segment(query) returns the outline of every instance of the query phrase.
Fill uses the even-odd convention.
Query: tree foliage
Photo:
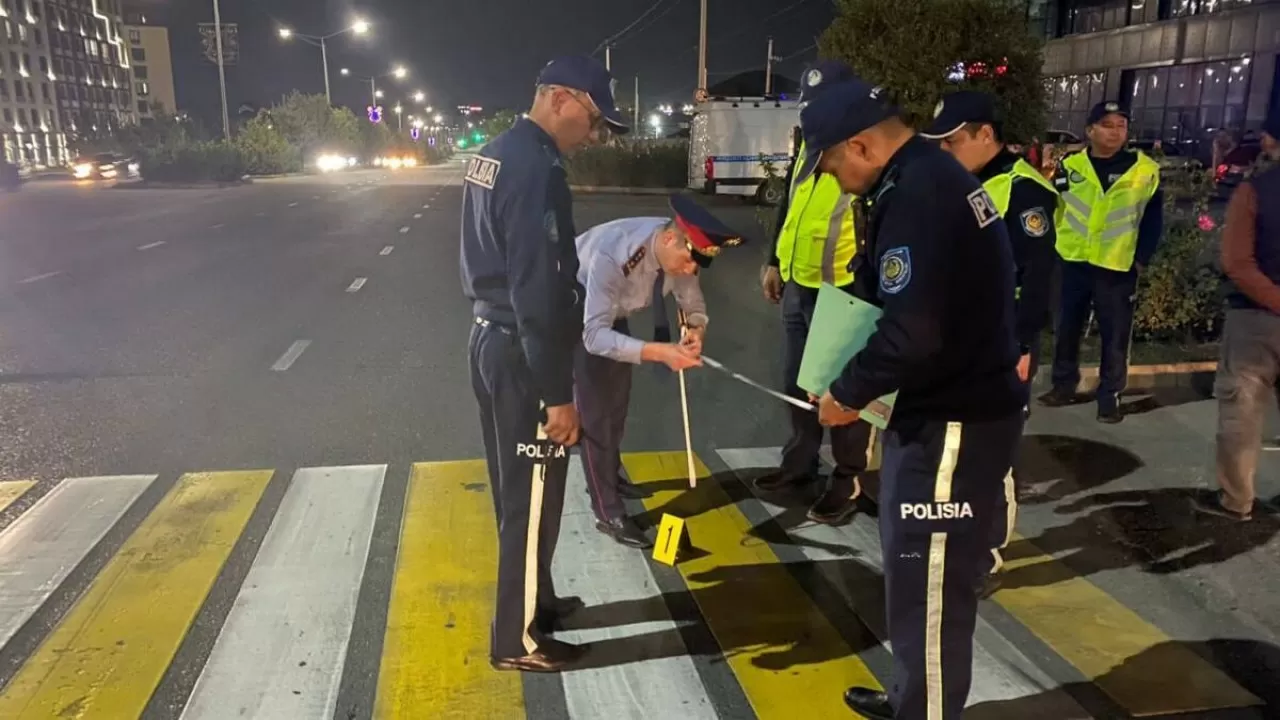
[[[911,123],[919,127],[929,122],[942,95],[962,88],[994,92],[1002,99],[1006,134],[1011,141],[1026,141],[1044,129],[1045,104],[1041,75],[1043,41],[1028,31],[1024,4],[1007,0],[836,0],[837,17],[819,39],[820,55],[848,62],[864,79],[885,86],[899,102]],[[972,74],[960,83],[948,79],[961,62]]]
[[[242,154],[247,173],[255,175],[260,175],[296,172],[302,168],[302,157],[298,149],[291,145],[266,112],[261,114],[246,122],[235,139],[235,145]]]
[[[479,128],[487,138],[492,139],[512,126],[515,122],[518,116],[514,111],[506,110],[501,110],[480,123]]]
[[[354,151],[360,144],[360,123],[349,109],[331,107],[324,95],[307,95],[295,91],[268,111],[273,124],[290,144],[300,149],[306,159],[323,152],[345,153]]]

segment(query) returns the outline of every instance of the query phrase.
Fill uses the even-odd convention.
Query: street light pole
[[[221,26],[219,0],[213,0],[213,10],[215,30],[215,42],[217,55],[221,102],[221,109],[224,139],[230,141],[229,117],[227,99]]]
[[[371,104],[376,107],[377,101],[376,78],[372,77],[369,80],[371,88]]]
[[[329,67],[327,61],[327,50],[325,38],[321,36],[320,41],[320,46],[322,53],[322,60],[324,72],[324,77],[326,100],[328,104],[332,105],[330,89]]]
[[[698,77],[698,90],[705,90],[707,86],[707,68],[706,64],[708,0],[701,0],[700,21],[699,56]]]

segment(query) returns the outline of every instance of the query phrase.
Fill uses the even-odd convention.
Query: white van
[[[774,205],[781,201],[784,191],[782,180],[794,149],[794,128],[798,125],[799,111],[798,102],[771,98],[714,98],[697,106],[690,125],[689,188],[711,194],[725,194],[751,197],[764,204]],[[776,179],[768,184],[762,157],[772,165]]]

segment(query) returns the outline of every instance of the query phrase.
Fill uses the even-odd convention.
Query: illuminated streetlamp
[[[327,52],[326,41],[343,34],[350,32],[356,35],[364,35],[370,30],[370,24],[362,19],[357,19],[352,25],[326,35],[310,35],[298,33],[287,27],[280,27],[277,32],[280,38],[287,41],[296,38],[300,39],[310,44],[319,46],[322,52],[326,99],[331,103],[329,72],[327,60]]]

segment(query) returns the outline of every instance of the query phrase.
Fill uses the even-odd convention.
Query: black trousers
[[[922,422],[893,428],[884,433],[881,473],[880,528],[884,556],[888,628],[894,659],[894,673],[889,695],[898,719],[959,719],[971,686],[973,642],[978,603],[977,590],[989,551],[989,536],[1023,424],[1022,409],[998,421],[977,423]]]
[[[575,400],[582,428],[582,456],[593,512],[598,520],[608,521],[625,515],[625,505],[618,492],[621,475],[620,447],[627,417],[632,379],[632,365],[589,353],[580,345],[575,356]],[[624,319],[616,322],[613,329],[629,335],[628,323]]]
[[[783,289],[782,308],[785,336],[785,388],[789,395],[807,401],[807,393],[796,384],[818,294],[818,290],[787,282]],[[836,466],[828,480],[828,491],[852,497],[860,491],[857,478],[867,467],[871,449],[872,428],[867,422],[858,422],[830,429],[831,449]],[[816,475],[819,467],[819,453],[824,431],[815,412],[789,405],[792,434],[783,449],[781,469],[787,474],[796,477]]]
[[[494,325],[476,325],[472,330],[469,346],[471,380],[478,405],[499,538],[499,563],[495,613],[491,628],[491,655],[495,658],[520,657],[533,652],[546,638],[533,626],[538,607],[550,607],[555,596],[551,575],[551,565],[560,529],[569,456],[565,447],[539,437],[539,427],[544,417],[519,340],[511,330]]]
[[[1101,358],[1097,396],[1100,409],[1111,410],[1118,406],[1119,396],[1127,384],[1128,358],[1132,331],[1137,275],[1135,271],[1121,272],[1104,269],[1081,262],[1062,262],[1061,299],[1057,321],[1052,379],[1055,389],[1074,391],[1080,381],[1079,362],[1080,342],[1092,306],[1098,321],[1101,344]]]
[[[991,528],[990,557],[986,565],[986,572],[998,572],[1003,566],[1002,553],[1010,541],[1016,522],[1018,507],[1018,495],[1014,468],[1011,467],[1005,478],[1001,502],[997,509],[996,516]],[[1028,397],[1035,378],[1040,357],[1040,337],[1038,333],[1030,346],[1030,367],[1027,381]],[[1029,401],[1024,413],[1024,420],[1030,417],[1030,404]],[[1014,465],[1018,460],[1015,452]]]

